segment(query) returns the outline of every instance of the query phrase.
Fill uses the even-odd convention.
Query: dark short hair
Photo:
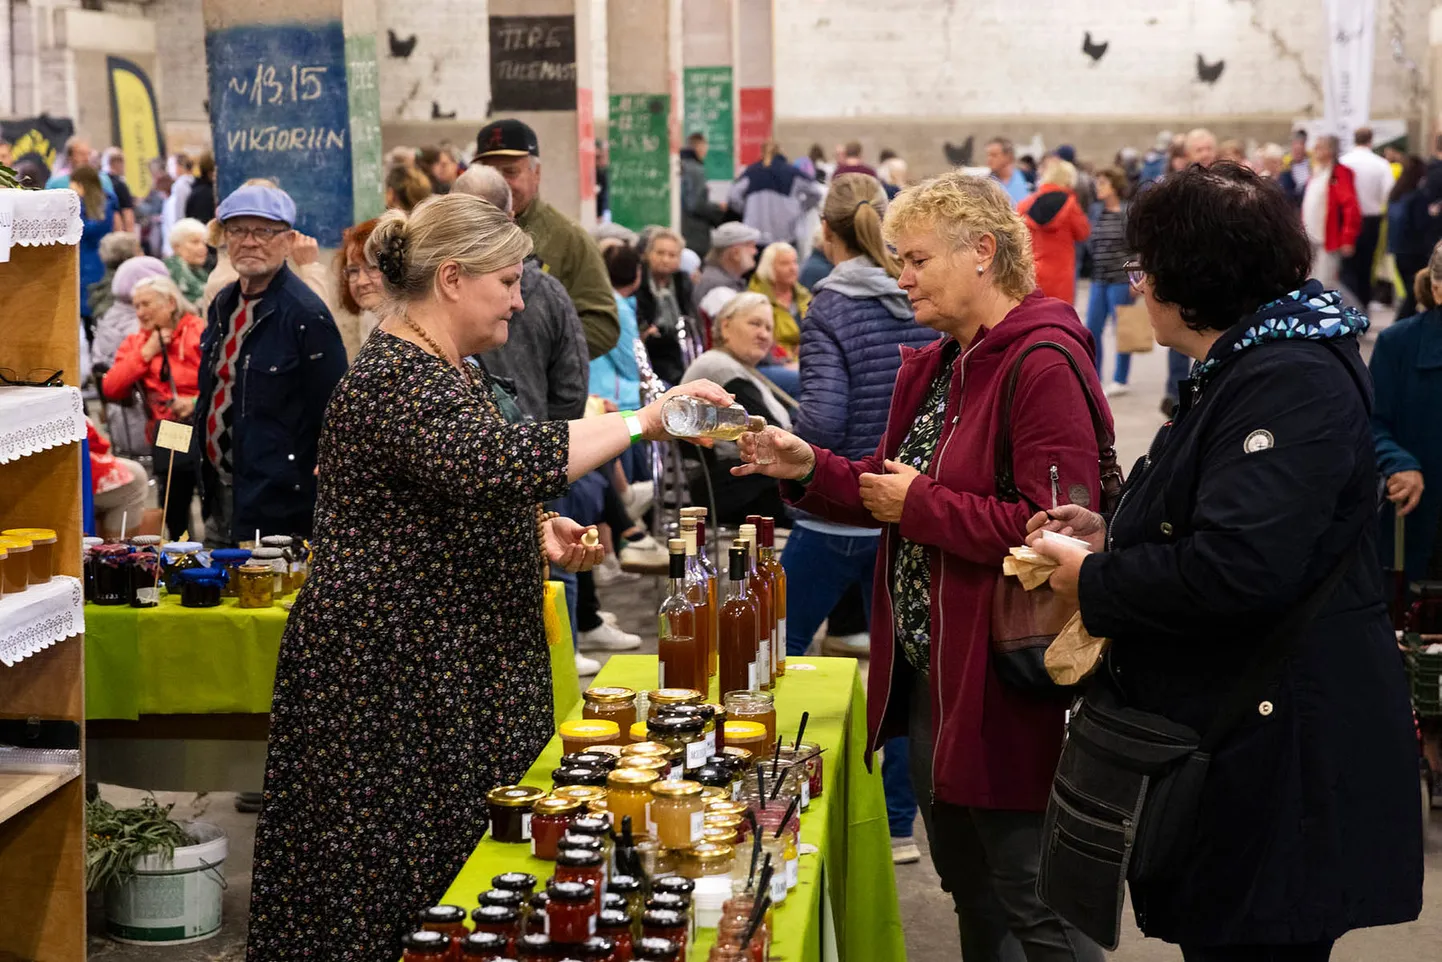
[[[1152,292],[1159,301],[1177,305],[1185,323],[1194,330],[1225,330],[1262,305],[1300,287],[1310,273],[1311,247],[1300,220],[1285,193],[1242,165],[1221,161],[1208,169],[1195,165],[1165,177],[1133,201],[1126,229],[1128,249],[1135,252],[1142,270],[1149,275]]]
[[[636,281],[641,267],[640,255],[633,247],[619,243],[608,248],[603,255],[612,287],[618,289],[628,286]]]
[[[1125,171],[1117,167],[1108,167],[1098,172],[1096,176],[1107,180],[1119,198],[1126,198],[1130,188],[1130,182]]]
[[[844,151],[848,157],[861,157],[863,150],[861,143],[854,140],[844,144]]]
[[[696,131],[688,135],[687,140],[687,145],[693,147],[698,144],[707,142],[707,137],[704,132]]]
[[[1371,146],[1373,139],[1373,130],[1369,127],[1364,126],[1356,129],[1353,134],[1354,143],[1358,146]]]
[[[997,136],[987,141],[985,146],[998,145],[1006,156],[1015,157],[1015,148],[1013,142],[1006,138]]]

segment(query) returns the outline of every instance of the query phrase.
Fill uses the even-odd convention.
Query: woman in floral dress
[[[550,665],[542,619],[542,559],[579,571],[599,562],[602,550],[583,545],[584,528],[569,519],[542,517],[538,505],[562,494],[570,481],[620,454],[634,439],[663,437],[658,406],[581,421],[506,425],[493,404],[484,374],[462,359],[505,342],[508,316],[520,307],[521,264],[532,242],[498,210],[473,196],[448,194],[407,213],[388,212],[367,244],[367,255],[385,274],[388,314],[335,391],[321,440],[314,565],[289,620],[277,667],[263,810],[258,824],[247,959],[253,962],[299,959],[394,962],[401,935],[444,892],[486,829],[486,792],[523,776],[553,732]],[[729,404],[731,395],[704,381],[671,391]]]

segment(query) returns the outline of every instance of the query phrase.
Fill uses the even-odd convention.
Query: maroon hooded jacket
[[[906,705],[913,672],[895,645],[891,585],[900,538],[932,546],[930,674],[935,750],[932,764],[935,799],[953,804],[993,809],[1039,811],[1045,807],[1062,740],[1064,705],[1024,694],[1004,684],[991,665],[989,638],[992,595],[1007,550],[1024,543],[1027,522],[1036,508],[1068,503],[1096,505],[1099,497],[1098,447],[1082,385],[1060,354],[1048,348],[1031,353],[1023,363],[1012,410],[1015,480],[1025,499],[1013,504],[994,497],[993,451],[1005,378],[1022,350],[1038,341],[1053,341],[1066,346],[1084,373],[1086,387],[1107,411],[1095,373],[1093,341],[1070,305],[1033,291],[994,328],[981,330],[955,363],[943,431],[928,473],[917,478],[908,489],[900,524],[885,524],[875,577],[868,698],[869,751],[874,751],[886,738],[906,732]],[[786,482],[782,491],[800,508],[840,523],[875,526],[859,497],[859,474],[884,472],[883,459],[894,459],[951,339],[945,338],[917,351],[904,348],[886,428],[875,455],[853,462],[816,447],[815,477],[805,488]]]

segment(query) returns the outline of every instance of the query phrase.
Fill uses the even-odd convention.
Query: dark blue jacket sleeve
[[[306,382],[305,404],[306,408],[304,424],[319,426],[323,423],[325,411],[334,388],[347,369],[346,353],[338,330],[328,311],[323,310],[319,313],[304,315],[298,326],[298,346]]]
[[[1408,360],[1401,336],[1406,330],[1396,329],[1383,332],[1378,338],[1369,366],[1374,384],[1375,400],[1371,422],[1376,448],[1379,473],[1384,477],[1403,471],[1421,471],[1421,465],[1418,459],[1397,441],[1395,432],[1398,420],[1406,411],[1405,398],[1406,369]]]
[[[795,433],[808,442],[829,450],[838,450],[846,439],[849,375],[847,360],[840,344],[830,326],[816,320],[814,310],[803,320],[800,345],[800,374],[801,388],[798,413],[794,422]]]

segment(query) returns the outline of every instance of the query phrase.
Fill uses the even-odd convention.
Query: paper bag
[[[1154,347],[1154,336],[1144,302],[1138,301],[1129,305],[1119,305],[1116,309],[1116,340],[1118,353],[1126,354],[1149,353]]]
[[[1047,648],[1045,652],[1044,661],[1048,674],[1057,685],[1070,686],[1078,684],[1096,671],[1108,644],[1108,639],[1092,637],[1083,626],[1081,615],[1078,611]]]

